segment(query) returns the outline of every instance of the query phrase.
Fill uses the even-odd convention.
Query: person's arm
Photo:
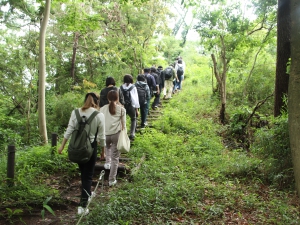
[[[66,143],[67,143],[68,139],[65,138],[64,137],[61,145],[58,149],[58,154],[62,154],[62,152],[64,148]]]
[[[75,111],[73,110],[70,117],[67,129],[64,135],[63,141],[62,142],[59,148],[58,149],[58,154],[62,154],[62,152],[67,142],[75,128],[77,119],[76,118]]]
[[[106,137],[105,134],[105,120],[104,115],[103,113],[99,113],[97,116],[100,120],[100,124],[99,122],[98,126],[97,141],[99,145],[103,150],[105,146]]]

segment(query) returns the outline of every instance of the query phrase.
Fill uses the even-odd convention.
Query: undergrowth
[[[134,224],[228,224],[234,221],[246,224],[299,224],[299,207],[294,202],[297,197],[293,190],[281,189],[275,185],[269,186],[265,179],[266,159],[255,151],[250,153],[240,148],[236,149],[230,149],[223,145],[222,138],[219,134],[225,128],[216,121],[218,113],[215,100],[210,97],[209,91],[193,78],[191,82],[185,81],[183,91],[175,95],[170,102],[164,104],[163,115],[153,123],[153,128],[147,128],[137,135],[129,156],[132,160],[129,167],[134,168],[141,163],[138,172],[131,175],[131,179],[125,180],[118,186],[110,191],[108,195],[102,194],[102,200],[94,203],[92,212],[83,224]],[[144,155],[147,160],[140,162]]]
[[[135,172],[130,174],[108,192],[100,193],[96,200],[91,203],[91,211],[81,224],[139,225],[145,224],[299,224],[299,200],[292,187],[280,184],[289,180],[286,172],[290,167],[286,132],[281,132],[287,128],[286,116],[275,120],[270,128],[257,129],[250,153],[241,148],[228,148],[220,134],[233,127],[218,124],[218,113],[219,103],[211,94],[209,84],[204,82],[206,75],[199,70],[198,77],[190,76],[184,83],[182,91],[174,96],[168,103],[164,102],[162,115],[149,127],[138,133],[128,157],[131,159],[128,166]],[[59,193],[45,182],[53,173],[62,173],[68,176],[77,175],[76,165],[68,162],[66,155],[57,155],[49,146],[18,150],[16,157],[16,175],[14,187],[8,187],[5,171],[6,163],[6,157],[2,156],[0,161],[2,182],[0,189],[2,205],[12,203],[21,206],[28,207],[27,202],[43,203],[45,199],[54,196],[54,200],[59,197]]]

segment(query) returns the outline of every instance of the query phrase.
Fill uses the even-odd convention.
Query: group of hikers
[[[147,125],[147,117],[149,113],[150,103],[151,97],[155,98],[150,107],[155,110],[160,104],[160,97],[163,92],[163,99],[170,99],[174,93],[181,90],[184,78],[185,64],[181,57],[177,57],[175,63],[165,68],[161,66],[148,68],[143,68],[143,73],[138,75],[136,83],[134,83],[132,75],[127,74],[123,78],[123,84],[117,89],[114,77],[108,77],[106,80],[106,87],[101,90],[99,95],[93,92],[87,93],[84,100],[84,104],[82,107],[72,111],[66,131],[61,145],[58,149],[58,153],[61,154],[67,142],[76,128],[79,122],[77,114],[79,113],[80,117],[88,119],[93,113],[97,112],[90,125],[89,139],[93,149],[93,153],[88,162],[78,164],[81,174],[81,196],[78,209],[78,215],[85,215],[89,213],[87,205],[91,198],[94,194],[91,190],[92,180],[97,157],[97,145],[101,146],[101,153],[100,160],[105,160],[104,168],[110,171],[108,181],[109,186],[113,186],[117,183],[116,179],[119,161],[120,153],[117,147],[120,132],[122,128],[122,121],[126,126],[126,115],[130,116],[130,127],[129,138],[132,142],[135,138],[135,134],[137,126],[137,119],[141,114],[141,129]]]

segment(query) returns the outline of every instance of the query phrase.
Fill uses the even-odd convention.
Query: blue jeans
[[[183,79],[183,75],[179,76],[178,79],[180,81],[176,82],[176,89],[181,90],[181,84]]]
[[[85,163],[81,164],[78,164],[81,174],[81,182],[82,186],[81,195],[79,206],[82,206],[84,209],[87,205],[88,199],[91,194],[92,179],[94,174],[94,170],[97,156],[97,141],[96,141],[92,143],[92,146],[94,150],[92,155],[89,161]]]

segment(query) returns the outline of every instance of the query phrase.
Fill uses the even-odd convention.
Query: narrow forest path
[[[42,207],[39,205],[31,205],[32,210],[20,214],[18,218],[13,219],[10,221],[4,218],[0,221],[0,225],[12,224],[17,225],[72,225],[77,224],[80,218],[77,214],[77,209],[80,198],[80,188],[81,184],[80,179],[80,174],[76,175],[70,180],[63,174],[54,174],[48,179],[53,181],[48,184],[57,190],[60,194],[61,199],[59,200],[61,203],[56,205],[50,204],[51,209],[55,212],[55,216],[46,210],[45,213],[45,219],[42,218],[41,213]],[[93,204],[98,201],[101,201],[100,194],[105,193],[105,196],[108,196],[111,189],[108,185],[109,170],[104,168],[104,161],[100,161],[100,158],[98,157],[96,164],[93,182],[92,185],[92,191],[97,187],[95,198],[92,198],[89,208],[92,210]],[[119,185],[121,185],[123,179],[130,179],[131,172],[137,170],[137,168],[129,168],[128,163],[130,160],[126,154],[122,154],[120,158],[120,163],[118,169],[117,180],[118,178],[118,184],[115,188]],[[143,130],[138,125],[136,135],[140,135],[146,129],[152,127],[152,123],[160,117],[163,113],[163,107],[171,100],[165,100],[161,98],[161,105],[156,110],[151,109],[147,120],[148,124]],[[99,175],[102,171],[106,172],[103,176]],[[132,147],[134,146],[134,142],[132,142]],[[102,180],[98,180],[101,176]],[[140,122],[138,117],[138,124]]]

